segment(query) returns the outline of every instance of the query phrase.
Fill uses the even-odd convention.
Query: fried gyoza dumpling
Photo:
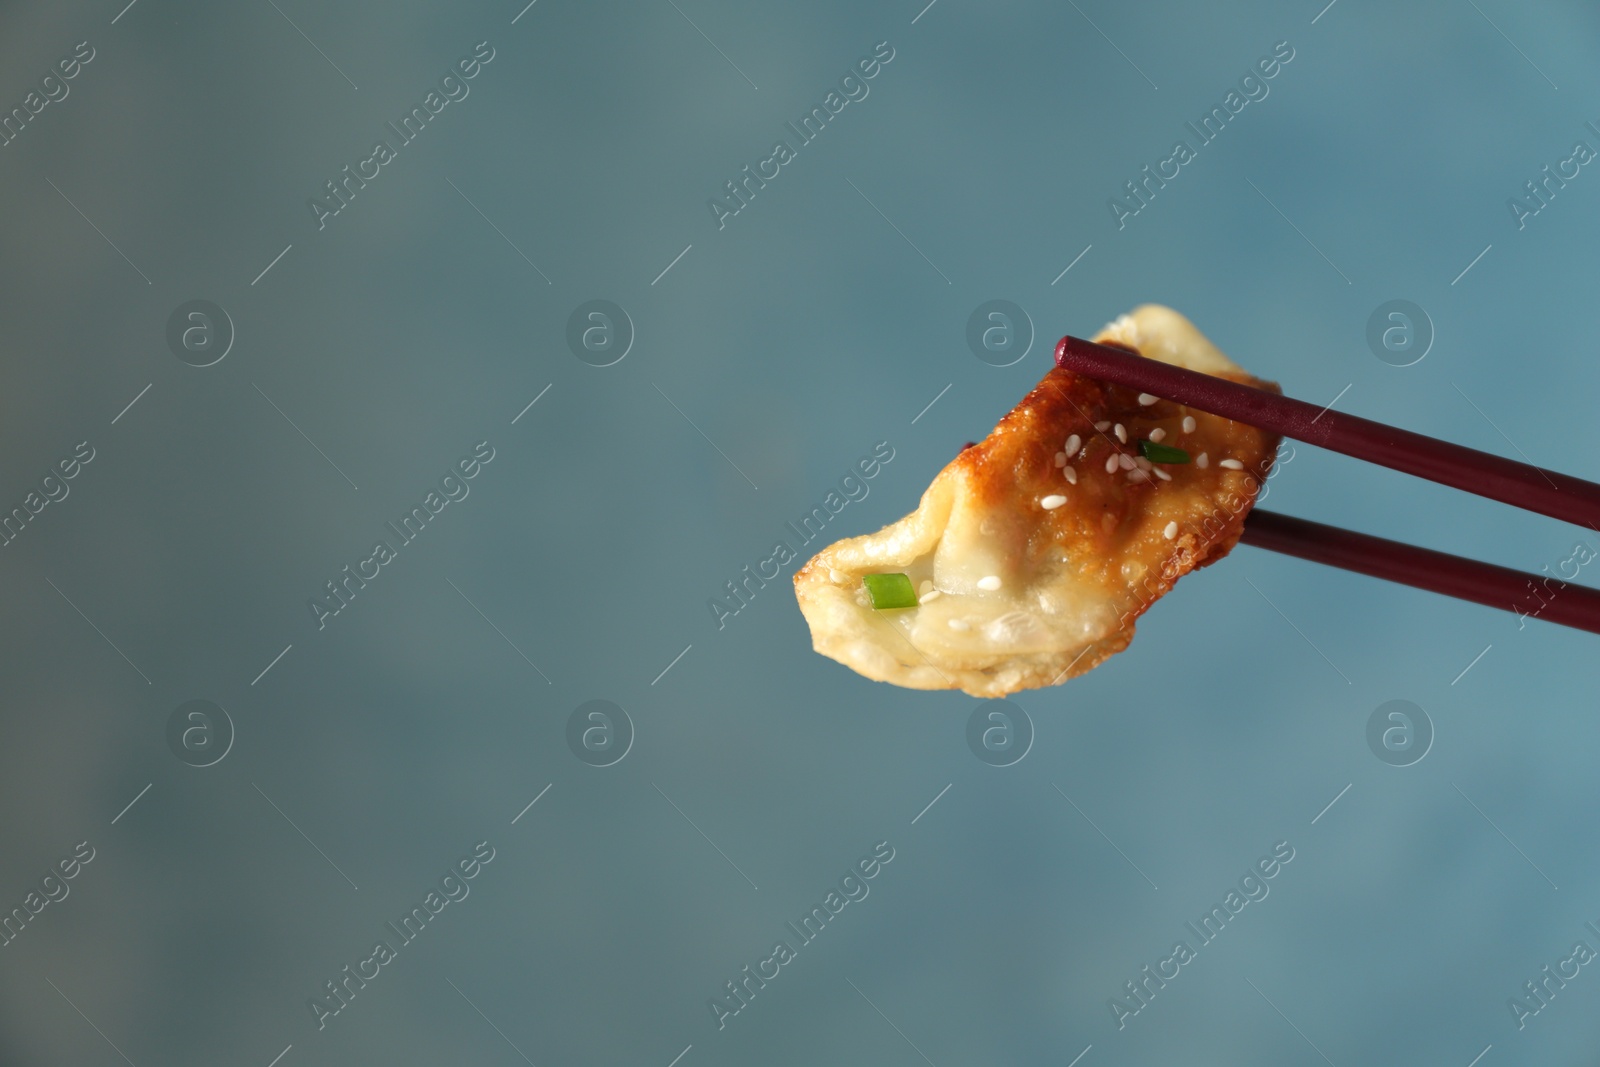
[[[982,441],[961,451],[932,481],[915,512],[873,534],[842,540],[821,551],[795,575],[796,593],[817,650],[872,679],[917,689],[959,689],[989,698],[1052,684],[1087,671],[1130,644],[1135,619],[1187,572],[1229,553],[1277,452],[1276,434],[1055,367]],[[1253,378],[1217,350],[1185,317],[1167,308],[1148,304],[1108,325],[1095,339],[1172,364],[1277,392],[1278,385]],[[899,588],[903,607],[877,607],[864,577],[906,575],[872,581],[875,589]]]

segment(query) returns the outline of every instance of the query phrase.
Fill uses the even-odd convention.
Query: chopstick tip
[[[1062,337],[1055,347],[1054,357],[1055,363],[1058,368],[1066,366],[1066,360],[1069,344],[1076,339],[1068,335]]]

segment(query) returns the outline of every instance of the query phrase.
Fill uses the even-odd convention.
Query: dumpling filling
[[[1091,669],[1129,644],[1138,617],[1186,572],[1222,557],[1232,548],[1276,453],[1276,434],[1055,367],[982,441],[963,450],[933,479],[915,512],[873,534],[839,541],[820,552],[795,575],[796,594],[817,650],[869,678],[918,689],[957,689],[985,698],[1057,683]],[[1278,392],[1276,384],[1253,378],[1219,352],[1187,319],[1170,309],[1148,304],[1109,324],[1094,340],[1198,371]],[[876,608],[864,576],[904,574],[917,594],[915,606]]]

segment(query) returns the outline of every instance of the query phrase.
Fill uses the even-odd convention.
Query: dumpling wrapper
[[[915,689],[958,689],[986,699],[1058,683],[1087,671],[1128,646],[1135,632],[1134,620],[1189,571],[1229,553],[1272,463],[1280,439],[1273,433],[1161,399],[1141,405],[1139,392],[1054,367],[984,440],[964,450],[933,479],[915,512],[873,534],[842,540],[825,548],[794,575],[796,594],[817,650],[869,678]],[[1109,324],[1095,339],[1186,368],[1277,392],[1278,385],[1251,377],[1213,346],[1185,317],[1167,307],[1145,305]],[[864,574],[905,573],[922,596],[917,607],[876,611],[862,581]],[[1191,463],[1152,463],[1141,458],[1138,443],[1159,428],[1160,444],[1187,451]],[[1075,434],[1080,440],[1062,468],[1055,459]],[[1194,418],[1194,431],[1183,430],[1185,416]]]

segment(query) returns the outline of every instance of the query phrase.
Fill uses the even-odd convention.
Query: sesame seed
[[[1120,423],[1116,423],[1114,427],[1114,432],[1120,442],[1127,443],[1128,437],[1125,427]]]
[[[1158,467],[1153,468],[1153,473],[1159,478],[1165,481],[1173,481],[1172,476],[1165,471]]]
[[[1126,477],[1129,483],[1149,482],[1151,480],[1149,474],[1136,468],[1127,472]]]
[[[961,631],[966,631],[970,629],[970,624],[964,620],[956,618],[952,618],[948,620],[948,625],[952,630]]]
[[[934,586],[931,580],[924,579],[919,586],[919,594],[924,595],[933,590]]]
[[[1158,398],[1152,394],[1146,393],[1140,393],[1138,397],[1138,403],[1142,406],[1149,406],[1155,403]]]
[[[936,589],[932,589],[922,594],[919,598],[919,604],[925,604],[941,596],[942,592]]]
[[[995,575],[990,575],[979,579],[976,584],[979,589],[986,591],[994,591],[999,589],[1002,583],[1000,578]]]
[[[1184,433],[1193,433],[1197,426],[1196,420],[1191,416],[1185,416],[1182,422],[1182,428]]]
[[[1134,469],[1136,465],[1131,457],[1123,453],[1119,453],[1116,458],[1119,465],[1125,470],[1130,470]]]
[[[1150,460],[1143,456],[1134,457],[1134,463],[1140,470],[1149,471],[1154,467]]]
[[[1178,524],[1174,521],[1170,521],[1165,527],[1163,531],[1164,538],[1168,540],[1174,540],[1178,531]]]
[[[1159,443],[1166,437],[1166,431],[1162,428],[1158,427],[1151,430],[1148,435],[1148,439],[1153,442]]]
[[[1105,468],[1108,473],[1114,473],[1118,467],[1118,456],[1114,454],[1107,457]]]
[[[1199,468],[1203,469],[1209,467],[1209,457],[1207,452],[1202,452],[1195,458],[1195,465]]]
[[[1229,458],[1219,461],[1219,466],[1229,469],[1236,470],[1240,470],[1244,469],[1243,463],[1236,459]]]
[[[1040,503],[1043,508],[1047,510],[1053,510],[1060,507],[1066,503],[1066,497],[1058,494],[1052,494],[1041,499]]]
[[[1108,419],[1095,422],[1094,427],[1097,431],[1102,432],[1110,428],[1111,423]]]
[[[1054,465],[1058,468],[1064,467],[1067,461],[1067,456],[1065,452],[1057,452],[1054,457]]]
[[[1075,454],[1079,449],[1081,445],[1081,440],[1079,434],[1073,434],[1067,438],[1064,448],[1067,455]]]
[[[1077,484],[1077,477],[1075,469],[1069,466],[1065,468],[1063,472],[1069,484]]]

